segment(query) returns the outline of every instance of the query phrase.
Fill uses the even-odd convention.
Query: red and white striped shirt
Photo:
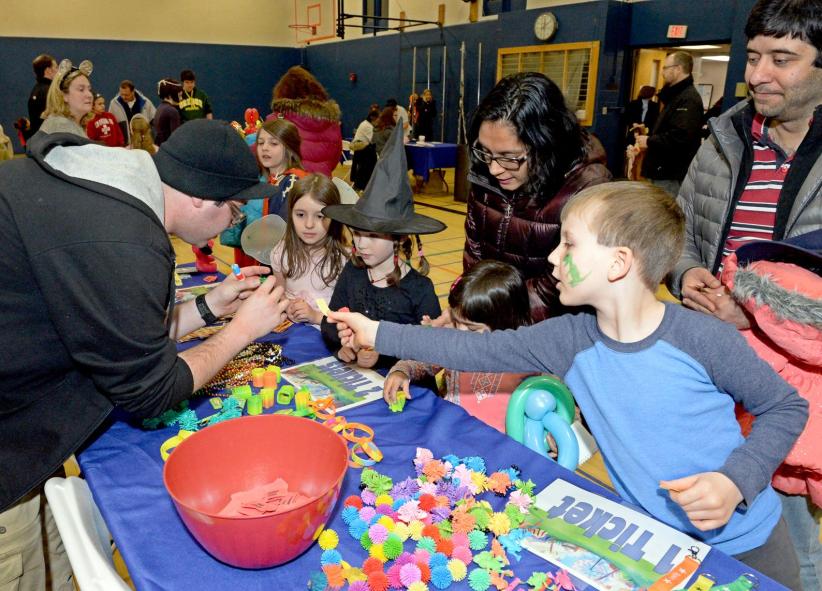
[[[767,119],[759,113],[755,113],[752,125],[753,149],[753,163],[751,172],[744,189],[734,209],[729,232],[723,248],[722,260],[747,242],[767,240],[772,240],[775,222],[777,205],[784,182],[792,163],[793,155],[788,155],[768,137]]]

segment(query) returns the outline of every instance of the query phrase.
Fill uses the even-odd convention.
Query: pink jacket
[[[307,172],[316,172],[331,176],[335,167],[339,164],[342,152],[342,142],[339,106],[333,100],[323,101],[312,99],[274,99],[271,105],[273,112],[265,120],[280,117],[291,122],[298,128],[301,140],[300,154],[303,167]]]
[[[807,425],[790,453],[773,477],[773,486],[786,493],[808,495],[816,506],[822,506],[822,277],[795,265],[759,260],[739,269],[735,254],[726,259],[721,279],[752,318],[751,328],[741,331],[748,342],[775,371],[809,401],[809,417]],[[746,435],[754,418],[745,414],[739,417]]]

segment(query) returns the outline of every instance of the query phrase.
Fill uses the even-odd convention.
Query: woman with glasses
[[[472,156],[463,263],[465,273],[481,260],[494,259],[509,263],[518,269],[525,279],[530,298],[532,320],[538,321],[561,312],[548,254],[559,244],[560,211],[571,196],[589,186],[609,181],[611,176],[605,165],[605,153],[600,143],[579,126],[574,113],[567,108],[561,90],[543,74],[526,72],[504,77],[482,101],[474,114],[468,136]]]

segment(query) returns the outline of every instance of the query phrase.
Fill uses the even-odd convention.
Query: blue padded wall
[[[139,90],[157,104],[156,82],[167,75],[178,79],[181,69],[189,68],[195,70],[199,86],[209,95],[217,118],[242,121],[245,108],[255,106],[263,116],[269,113],[272,87],[287,68],[300,62],[299,49],[246,46],[89,40],[14,38],[0,38],[4,53],[4,60],[0,61],[0,78],[3,88],[0,98],[0,120],[7,134],[15,139],[15,151],[21,151],[12,124],[18,117],[26,116],[28,94],[35,82],[31,66],[32,58],[41,53],[49,53],[59,59],[68,58],[77,63],[83,59],[90,59],[95,65],[91,78],[95,91],[103,93],[108,102],[117,93],[121,79],[131,79]]]

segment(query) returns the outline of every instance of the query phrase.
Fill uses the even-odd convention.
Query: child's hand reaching
[[[432,319],[428,315],[424,315],[422,319],[421,324],[425,326],[438,327],[453,327],[453,323],[451,317],[450,308],[446,308],[439,317]]]
[[[374,348],[376,336],[379,325],[378,321],[371,320],[361,314],[347,312],[338,311],[329,313],[327,317],[329,322],[336,323],[338,331],[338,335],[342,345],[355,351],[364,348]]]
[[[319,324],[322,320],[323,314],[318,310],[313,309],[306,301],[300,298],[291,301],[288,307],[287,312],[288,318],[293,322],[307,322],[313,324]]]
[[[742,494],[733,482],[724,474],[717,472],[705,472],[673,480],[660,482],[660,487],[670,492],[670,498],[683,508],[692,524],[701,531],[706,531],[718,528],[726,524],[736,508],[743,499]]]
[[[385,401],[390,405],[397,402],[397,395],[398,391],[403,391],[405,394],[407,399],[410,399],[410,378],[404,373],[400,371],[392,371],[387,377],[384,383],[384,391],[383,396]]]
[[[337,355],[340,360],[346,363],[350,363],[357,360],[357,353],[351,347],[344,346],[338,351]]]
[[[377,364],[379,357],[379,353],[373,349],[367,348],[369,349],[361,349],[356,353],[357,359],[357,365],[364,368],[370,368]]]

